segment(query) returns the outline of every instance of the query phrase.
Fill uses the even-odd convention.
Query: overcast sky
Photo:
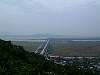
[[[71,35],[88,36],[100,36],[100,0],[0,0],[0,33],[5,34],[12,34],[19,35],[23,34],[25,35],[30,34],[43,33],[60,34]]]

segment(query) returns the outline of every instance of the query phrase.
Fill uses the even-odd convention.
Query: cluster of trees
[[[84,70],[86,71],[78,69],[78,67],[74,65],[68,65],[62,66],[64,65],[55,64],[54,62],[44,59],[46,58],[40,55],[28,52],[23,49],[23,47],[14,45],[11,44],[11,41],[8,41],[0,40],[0,75],[96,75],[96,73],[91,71],[92,70]]]

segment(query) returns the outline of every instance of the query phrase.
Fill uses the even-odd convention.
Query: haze
[[[6,34],[23,35],[27,35],[39,33],[45,33],[58,34],[69,35],[86,36],[100,37],[100,0],[0,0],[0,34]]]

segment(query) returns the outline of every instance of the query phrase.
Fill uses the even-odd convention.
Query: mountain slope
[[[51,61],[46,60],[43,56],[37,54],[31,53],[28,52],[23,49],[23,47],[14,45],[11,44],[11,41],[8,41],[0,40],[0,75],[96,75],[95,72],[93,72],[90,70],[89,69],[85,70],[86,69],[82,70],[78,69],[78,66],[74,65],[64,65],[66,66],[56,64]]]

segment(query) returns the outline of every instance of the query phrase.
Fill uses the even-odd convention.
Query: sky
[[[42,33],[58,34],[65,35],[69,35],[86,36],[93,36],[100,37],[100,0],[0,0],[0,34],[6,34],[23,35],[28,35]]]

